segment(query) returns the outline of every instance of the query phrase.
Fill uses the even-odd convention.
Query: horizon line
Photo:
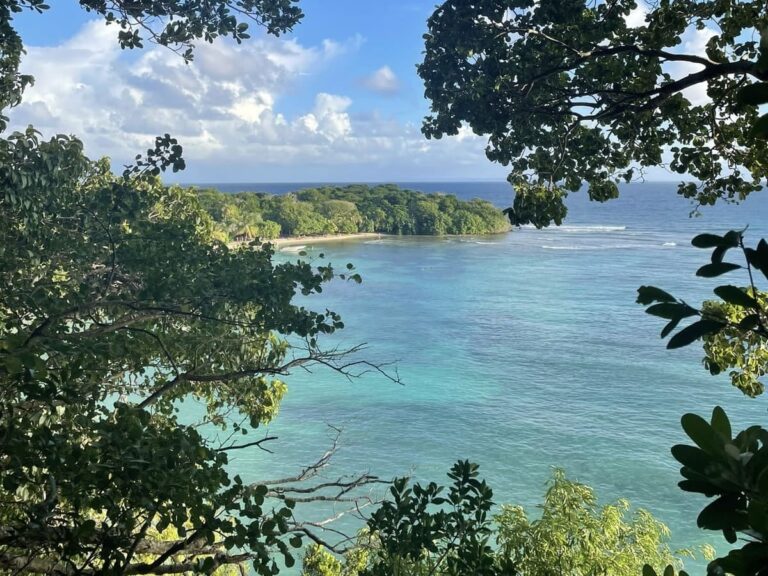
[[[239,184],[258,185],[280,184],[291,185],[311,184],[316,185],[321,184],[340,185],[363,184],[408,184],[412,183],[431,184],[474,183],[509,183],[504,179],[463,179],[441,180],[424,180],[413,179],[409,180],[303,180],[299,181],[287,180],[257,181],[237,180],[239,181],[219,181],[171,182],[168,184],[179,184],[184,186],[201,185],[235,185]],[[689,180],[666,180],[644,179],[646,180],[626,183],[621,181],[618,185],[633,184],[658,183],[672,183],[677,184],[681,182],[689,182]]]

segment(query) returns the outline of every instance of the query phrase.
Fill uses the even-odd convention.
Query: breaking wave
[[[624,226],[590,225],[564,225],[551,229],[569,233],[589,233],[612,232],[617,232],[624,231],[628,228]]]

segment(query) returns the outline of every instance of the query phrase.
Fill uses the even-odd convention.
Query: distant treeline
[[[450,194],[426,194],[389,185],[370,186],[362,185],[351,185],[342,187],[309,188],[283,195],[277,195],[255,192],[228,194],[211,189],[197,189],[201,204],[212,216],[222,236],[228,240],[246,240],[258,237],[269,239],[287,236],[303,236],[371,232],[401,235],[493,234],[509,230],[508,220],[500,210],[487,201],[481,200],[462,201]]]

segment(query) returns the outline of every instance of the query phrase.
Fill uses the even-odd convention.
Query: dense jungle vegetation
[[[226,194],[213,189],[198,189],[197,193],[201,204],[214,220],[219,237],[223,240],[249,240],[257,237],[271,239],[287,236],[304,236],[369,232],[398,235],[478,235],[500,233],[509,230],[510,225],[503,212],[486,200],[461,201],[451,194],[429,194],[403,189],[391,184],[372,186],[363,185],[331,186],[304,189],[282,196],[253,192]]]

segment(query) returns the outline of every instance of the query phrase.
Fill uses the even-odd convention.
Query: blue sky
[[[415,67],[420,60],[427,19],[434,7],[434,0],[389,0],[383,3],[354,0],[302,0],[306,16],[292,34],[274,40],[255,28],[251,41],[239,47],[230,42],[200,46],[195,63],[187,66],[168,50],[154,46],[130,53],[118,49],[115,31],[79,8],[75,1],[55,2],[47,14],[23,14],[15,20],[29,52],[22,67],[36,77],[36,86],[28,91],[23,104],[12,112],[12,122],[18,127],[31,123],[47,135],[59,132],[73,133],[82,138],[91,157],[108,155],[118,167],[148,146],[154,135],[170,131],[183,143],[189,169],[175,179],[193,182],[504,179],[505,170],[488,162],[483,153],[485,140],[468,132],[440,141],[426,141],[419,132],[420,121],[429,109]]]

